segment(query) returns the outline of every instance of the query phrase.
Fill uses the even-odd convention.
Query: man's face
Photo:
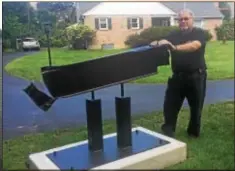
[[[193,26],[193,19],[189,12],[181,12],[179,15],[179,26],[182,31],[185,31],[191,29]]]

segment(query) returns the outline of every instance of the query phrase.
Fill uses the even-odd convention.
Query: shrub
[[[56,29],[53,34],[51,41],[52,47],[63,47],[67,45],[68,45],[68,40],[67,40],[65,31],[61,29]]]
[[[140,46],[142,46],[146,45],[155,40],[158,40],[163,38],[171,32],[175,30],[178,30],[179,28],[175,26],[171,26],[169,27],[151,27],[144,30],[138,35],[139,34],[135,34],[128,36],[126,42],[125,40],[125,44],[131,47],[132,48]],[[212,35],[209,31],[205,30],[204,30],[205,32],[207,41],[211,40],[212,36]]]
[[[176,27],[151,27],[142,31],[139,35],[137,34],[132,35],[128,36],[127,41],[126,39],[125,44],[133,48],[134,47],[136,47],[146,45],[155,40],[160,39],[165,36],[172,31],[178,28]]]
[[[47,40],[46,35],[42,35],[38,37],[38,41],[39,41],[41,47],[47,47]]]
[[[2,44],[3,51],[4,50],[11,48],[11,40],[9,39],[3,39]]]
[[[134,47],[136,47],[146,45],[155,40],[160,39],[165,36],[172,31],[178,29],[177,27],[151,27],[142,31],[139,35],[137,34],[135,34],[128,36],[126,42],[125,40],[125,44],[133,48]]]
[[[234,20],[229,20],[231,21],[224,21],[222,25],[218,27],[215,28],[216,33],[217,35],[217,39],[219,40],[223,40],[225,38],[227,40],[234,40]]]
[[[158,39],[160,39],[164,37],[171,32],[175,30],[178,30],[178,27],[172,26],[170,27],[151,27],[144,30],[140,33],[140,36],[151,41]]]
[[[56,29],[52,34],[52,36],[50,36],[51,43],[51,47],[63,47],[67,45],[68,45],[68,41],[66,37],[65,31],[64,30]],[[40,43],[41,47],[46,47],[48,46],[47,42],[47,38],[45,34],[40,36],[39,35],[38,39]]]
[[[87,26],[85,25],[79,24],[75,24],[66,28],[66,34],[68,42],[71,44],[73,49],[83,49],[92,44],[93,40],[95,36],[95,32]]]
[[[61,39],[52,38],[51,41],[51,46],[54,47],[63,47],[67,45],[65,44],[64,43]]]
[[[126,39],[125,44],[130,46],[131,47],[136,47],[143,46],[149,44],[149,43],[148,39],[144,39],[144,38],[137,34],[133,34],[133,35],[128,36],[127,41]]]

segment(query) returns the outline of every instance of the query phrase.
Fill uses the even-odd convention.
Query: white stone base
[[[177,140],[155,132],[146,129],[142,127],[137,127],[132,129],[132,131],[138,130],[146,133],[160,138],[169,142],[168,144],[149,150],[127,157],[96,167],[90,170],[101,169],[162,169],[176,164],[186,160],[187,152],[186,144]],[[52,149],[38,153],[32,154],[29,157],[29,169],[46,170],[60,170],[46,155],[55,151],[58,151],[84,144],[89,142],[86,139],[85,141],[79,142]],[[116,133],[112,133],[104,136],[104,138],[113,137],[111,136],[116,136]]]

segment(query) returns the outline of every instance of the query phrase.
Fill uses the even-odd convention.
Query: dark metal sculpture
[[[33,83],[32,82],[29,86],[24,89],[24,91],[38,107],[45,111],[47,111],[55,101],[56,99],[57,98],[53,98],[49,96],[41,91],[37,89]]]
[[[158,47],[145,46],[137,48],[121,53],[110,55],[105,57],[87,61],[68,65],[58,66],[51,66],[51,61],[50,50],[48,50],[49,66],[41,67],[42,78],[52,97],[50,97],[36,88],[36,86],[31,83],[27,89],[31,90],[26,92],[38,107],[39,106],[42,110],[47,111],[55,101],[59,98],[64,98],[77,95],[84,93],[90,92],[94,93],[94,91],[99,89],[118,84],[120,84],[143,77],[150,76],[148,75],[156,74],[158,66],[167,65],[169,64],[169,53],[166,46]]]
[[[78,63],[60,66],[52,66],[49,52],[49,66],[42,67],[41,70],[43,80],[52,97],[50,97],[37,89],[33,84],[26,88],[25,91],[35,103],[37,105],[43,110],[47,111],[57,98],[64,98],[77,95],[88,92],[91,92],[91,99],[86,100],[87,121],[88,139],[88,146],[91,151],[98,151],[103,150],[103,137],[102,122],[101,99],[95,99],[94,91],[99,89],[118,84],[121,84],[121,97],[115,97],[116,113],[117,139],[118,148],[124,148],[132,146],[131,119],[131,97],[124,97],[124,82],[129,81],[154,74],[156,74],[158,66],[169,65],[169,56],[168,47],[164,46],[158,47],[145,46],[136,48],[122,53],[110,55],[105,57]]]
[[[53,97],[65,97],[73,95],[76,95],[88,92],[129,81],[152,74],[156,74],[157,67],[163,65],[169,65],[169,55],[166,47],[162,47],[154,48],[148,46],[128,51],[123,53],[115,54],[109,56],[87,61],[68,65],[58,66],[52,66],[42,67],[41,70],[43,80],[48,89],[50,93]]]

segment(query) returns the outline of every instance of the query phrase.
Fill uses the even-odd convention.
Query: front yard
[[[189,109],[183,109],[179,114],[176,137],[177,139],[187,143],[188,155],[186,161],[166,169],[221,169],[230,170],[234,169],[234,101],[224,103],[209,105],[204,107],[202,118],[202,133],[200,138],[196,139],[188,138],[186,132],[189,116]],[[87,139],[87,134],[86,127],[74,128],[62,129],[52,132],[40,133],[33,135],[28,135],[3,142],[3,167],[6,169],[26,169],[25,162],[29,154],[68,144]],[[207,47],[206,57],[208,68],[208,78],[211,80],[225,79],[234,78],[234,42],[229,42],[225,46],[218,42],[210,42]],[[43,51],[38,53],[15,60],[6,66],[6,70],[13,75],[27,79],[41,81],[40,71],[40,67],[48,65],[47,51]],[[58,65],[69,64],[75,62],[79,62],[123,51],[124,50],[96,51],[98,50],[88,51],[71,51],[64,49],[52,49],[53,64]],[[162,112],[153,112],[137,117],[133,117],[133,127],[137,126],[141,126],[160,133],[160,126],[163,122],[163,117]],[[134,81],[140,83],[162,83],[166,82],[167,78],[171,73],[169,66],[159,68],[159,74]],[[107,134],[115,131],[115,121],[104,121],[104,133]]]
[[[234,41],[230,41],[227,45],[224,45],[219,42],[209,42],[207,46],[206,53],[206,59],[208,67],[208,80],[227,79],[234,78]],[[23,78],[28,80],[32,80],[41,81],[40,68],[43,66],[49,65],[48,64],[47,50],[31,55],[26,56],[15,60],[8,64],[5,68],[9,73],[15,76]],[[71,64],[71,63],[84,61],[111,54],[118,53],[125,50],[91,50],[87,51],[83,50],[80,51],[63,49],[52,49],[52,61],[53,65],[60,65]],[[165,83],[168,77],[171,73],[170,66],[159,67],[159,74],[136,80],[133,82],[142,83]]]
[[[202,133],[200,138],[196,139],[187,137],[186,130],[189,117],[189,109],[182,109],[179,115],[177,128],[176,139],[187,143],[187,160],[181,163],[166,169],[177,169],[181,170],[186,169],[212,169],[230,170],[234,169],[234,101],[228,102],[219,104],[215,104],[204,107],[202,118]],[[53,132],[41,133],[34,135],[28,135],[3,142],[3,168],[10,170],[11,169],[26,169],[25,163],[29,154],[42,151],[83,140],[87,138],[86,126],[81,128],[70,128],[57,130]],[[160,127],[163,122],[163,117],[162,112],[154,112],[133,118],[133,127],[137,126],[141,126],[160,133]],[[115,120],[111,121],[105,121],[103,125],[104,133],[106,134],[116,132]]]

